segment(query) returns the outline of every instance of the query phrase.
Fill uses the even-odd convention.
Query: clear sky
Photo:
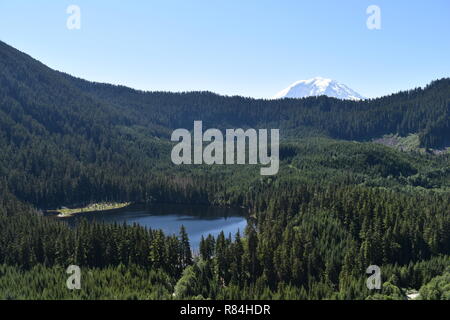
[[[347,85],[364,96],[373,97],[425,85],[436,78],[450,77],[450,0],[305,0],[226,0],[144,0],[0,0],[0,39],[53,68],[90,80],[126,85],[139,89],[173,91],[208,90],[222,94],[258,97],[270,97],[295,81],[319,76],[332,78]],[[81,30],[69,30],[66,26],[68,5],[79,5],[81,12]],[[378,5],[381,10],[381,30],[369,30],[366,25],[368,5]]]

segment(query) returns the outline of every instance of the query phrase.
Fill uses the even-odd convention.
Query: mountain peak
[[[315,77],[310,79],[297,81],[285,89],[276,94],[272,99],[291,98],[301,98],[313,96],[319,96],[324,95],[344,100],[363,100],[365,98],[347,86],[329,78]]]

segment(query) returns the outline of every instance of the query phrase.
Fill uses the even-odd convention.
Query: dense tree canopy
[[[324,97],[275,101],[220,96],[206,92],[182,93],[142,92],[123,87],[88,82],[52,70],[0,41],[0,236],[0,298],[22,299],[39,298],[69,298],[92,299],[107,298],[176,299],[329,299],[404,298],[405,289],[419,289],[424,298],[447,298],[448,271],[444,273],[450,262],[450,155],[399,151],[369,141],[385,134],[417,135],[423,148],[440,148],[450,145],[450,79],[441,79],[426,87],[367,101],[345,101]],[[73,228],[60,221],[42,216],[41,209],[103,201],[198,203],[244,207],[248,212],[248,228],[240,234],[202,237],[199,256],[192,256],[186,229],[181,228],[179,235],[166,235],[162,231],[133,226],[81,222]],[[279,128],[282,133],[280,173],[272,177],[261,177],[256,166],[176,166],[171,163],[169,135],[174,128],[192,128],[193,120],[204,120],[204,126],[218,128]],[[88,272],[86,290],[76,293],[64,289],[66,266],[77,264]],[[380,265],[385,283],[381,292],[368,291],[365,283],[367,266]],[[97,286],[108,286],[102,295]]]

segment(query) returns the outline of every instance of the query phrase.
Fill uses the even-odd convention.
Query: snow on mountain
[[[312,79],[306,80],[301,80],[294,83],[292,85],[276,94],[272,99],[291,98],[302,98],[306,97],[315,96],[325,95],[327,96],[345,100],[361,100],[366,99],[356,92],[345,85],[338,82],[334,80],[320,77],[317,77]]]

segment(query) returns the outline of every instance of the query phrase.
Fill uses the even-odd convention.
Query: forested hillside
[[[127,110],[138,110],[139,115],[145,114],[148,120],[169,128],[191,128],[194,120],[202,119],[208,127],[222,128],[249,127],[278,128],[282,129],[284,138],[321,135],[339,139],[365,141],[390,133],[396,133],[403,136],[413,133],[420,133],[421,145],[425,147],[442,147],[450,145],[450,78],[433,82],[425,88],[419,88],[376,99],[361,101],[339,100],[323,96],[301,99],[261,100],[239,97],[226,97],[207,92],[177,93],[151,92],[144,93],[124,87],[93,83],[78,79],[72,83],[84,92],[88,92],[94,96],[115,105],[120,106]],[[66,79],[74,79],[68,75]]]
[[[154,168],[171,166],[168,156],[170,132],[176,128],[192,128],[194,120],[203,120],[205,127],[226,128],[250,127],[261,128],[281,128],[281,139],[319,135],[342,139],[365,140],[389,133],[407,134],[419,133],[422,146],[439,147],[450,145],[450,79],[445,79],[434,82],[426,88],[413,90],[374,100],[358,102],[343,101],[326,97],[270,101],[236,97],[225,97],[206,92],[188,93],[146,93],[123,87],[87,82],[52,70],[28,56],[0,42],[0,145],[3,151],[0,160],[0,172],[7,180],[12,192],[21,199],[44,208],[85,201],[123,198],[134,201],[148,201],[172,178],[164,174],[164,182],[158,181],[162,170]]]
[[[88,82],[50,69],[26,55],[0,42],[0,237],[0,298],[201,298],[328,299],[405,298],[404,288],[416,289],[431,297],[429,287],[446,279],[445,270],[450,264],[450,155],[399,151],[369,142],[386,134],[418,134],[422,147],[439,149],[450,145],[450,79],[437,80],[426,87],[372,100],[356,102],[323,97],[302,99],[268,100],[221,96],[207,92],[180,93],[142,92],[123,87]],[[198,203],[245,207],[249,212],[249,227],[241,234],[204,238],[201,244],[199,257],[192,257],[187,236],[183,230],[176,236],[139,227],[82,223],[74,228],[39,215],[38,210],[103,201]],[[174,166],[170,160],[170,133],[177,128],[192,128],[194,120],[203,120],[205,128],[279,128],[281,133],[281,167],[278,175],[262,178],[256,166]],[[91,271],[87,285],[90,291],[77,293],[66,291],[59,284],[68,264],[76,264]],[[385,284],[380,292],[369,291],[365,285],[367,267],[373,264],[381,265]],[[94,283],[104,283],[113,279],[103,297],[95,287]],[[10,285],[35,278],[27,289]]]

